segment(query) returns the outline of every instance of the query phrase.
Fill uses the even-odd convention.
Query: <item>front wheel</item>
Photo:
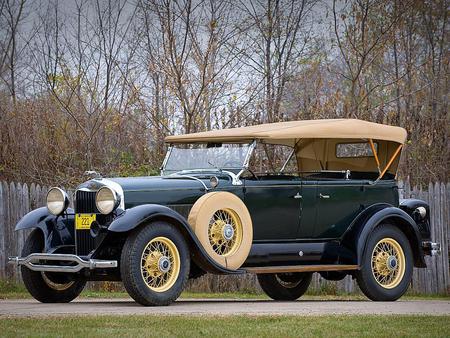
[[[295,300],[302,296],[307,290],[310,284],[312,277],[312,273],[284,273],[280,274],[257,274],[258,281],[263,291],[271,298],[275,300],[284,300],[286,301]]]
[[[177,299],[183,290],[188,278],[190,269],[190,257],[188,247],[182,235],[173,225],[165,222],[154,222],[134,231],[128,238],[122,251],[120,270],[125,289],[136,302],[146,306],[153,305],[153,306],[168,305]]]
[[[68,278],[67,274],[51,272],[43,272],[33,271],[22,265],[21,270],[22,278],[26,288],[35,299],[43,303],[68,303],[77,297],[82,291],[86,283],[84,280],[75,280]],[[31,232],[26,241],[22,253],[22,257],[25,257],[33,253],[42,253],[44,249],[44,240],[43,235],[40,229],[36,229]]]
[[[357,271],[356,276],[358,284],[363,293],[370,299],[376,301],[393,301],[398,299],[407,291],[412,277],[413,269],[413,254],[408,240],[402,231],[396,227],[389,224],[381,224],[371,233],[366,245],[366,249],[362,260],[361,269]]]

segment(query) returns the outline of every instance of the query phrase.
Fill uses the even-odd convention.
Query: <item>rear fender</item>
[[[415,221],[418,226],[419,230],[423,240],[431,240],[430,219],[430,208],[428,203],[424,201],[416,199],[403,199],[400,203],[399,208],[406,212]],[[417,211],[419,207],[424,207],[426,211],[426,215],[423,219]]]
[[[231,274],[244,273],[240,270],[230,270],[222,267],[215,262],[207,253],[199,241],[197,237],[185,218],[175,211],[165,206],[153,204],[144,204],[126,210],[117,218],[112,222],[108,228],[108,232],[113,234],[130,232],[134,229],[144,226],[150,222],[159,220],[169,222],[178,228],[187,240],[190,247],[193,259],[197,265],[207,272],[222,274]]]
[[[342,243],[354,250],[357,254],[357,264],[361,266],[361,260],[365,253],[367,240],[374,229],[381,224],[388,223],[398,227],[404,233],[408,239],[414,256],[415,267],[426,267],[423,251],[421,245],[421,236],[416,222],[404,211],[391,205],[383,203],[373,205],[362,212],[352,224],[348,231],[344,234]]]
[[[22,218],[17,224],[14,231],[37,228],[40,229],[44,237],[45,243],[45,252],[50,253],[63,246],[74,246],[74,217],[73,210],[69,208],[66,213],[60,216],[56,216],[50,213],[46,207],[41,207],[30,212],[24,216]]]

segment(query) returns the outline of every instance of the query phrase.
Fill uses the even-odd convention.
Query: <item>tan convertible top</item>
[[[281,144],[293,146],[301,139],[371,139],[395,142],[401,144],[405,142],[407,135],[406,130],[400,127],[386,125],[355,119],[322,119],[320,120],[305,120],[273,123],[244,127],[218,130],[166,137],[165,141],[169,143],[181,143],[236,142],[240,143],[257,139],[269,144]]]

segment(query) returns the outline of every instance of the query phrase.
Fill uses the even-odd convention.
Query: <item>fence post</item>
[[[6,256],[5,246],[6,224],[5,219],[6,219],[4,211],[5,207],[6,199],[6,192],[4,192],[4,182],[0,181],[0,278],[5,278],[5,266],[7,257]]]

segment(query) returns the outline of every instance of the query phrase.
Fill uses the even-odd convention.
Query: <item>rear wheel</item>
[[[263,291],[271,298],[275,300],[295,300],[302,296],[307,290],[312,278],[312,273],[285,273],[281,274],[257,274],[258,281]]]
[[[170,224],[163,222],[154,222],[137,230],[128,237],[123,249],[121,259],[121,274],[124,285],[130,296],[137,302],[143,305],[168,305],[177,299],[183,290],[189,275],[190,265],[190,259],[188,247],[183,237],[177,229]]]
[[[60,273],[54,273],[33,271],[24,266],[21,267],[22,278],[26,288],[35,299],[43,303],[66,303],[71,301],[77,297],[82,291],[86,283],[84,280],[70,280],[67,275]],[[33,253],[42,253],[44,250],[44,239],[41,230],[35,229],[29,236],[26,241],[22,253],[22,257],[25,257]]]
[[[371,234],[367,242],[366,249],[362,260],[361,269],[357,271],[356,275],[358,284],[360,288],[367,297],[375,301],[393,301],[398,299],[407,291],[412,277],[413,267],[413,254],[408,240],[404,234],[396,227],[389,224],[384,224],[377,227]]]

